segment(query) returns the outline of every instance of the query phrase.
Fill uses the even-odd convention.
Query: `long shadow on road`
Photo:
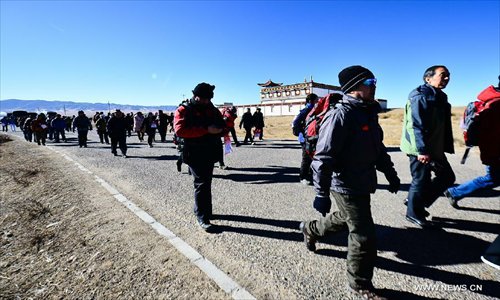
[[[285,183],[298,182],[299,168],[292,167],[272,166],[267,167],[251,168],[231,168],[230,171],[236,171],[238,172],[222,175],[214,174],[214,178],[228,179],[237,182],[245,182],[251,184],[281,183]],[[244,173],[238,173],[240,172],[246,172]]]
[[[449,285],[460,286],[480,285],[482,290],[473,291],[484,295],[498,297],[500,293],[500,284],[491,280],[482,280],[470,275],[441,270],[433,267],[434,266],[480,263],[480,257],[488,246],[488,242],[472,236],[443,230],[425,230],[417,228],[397,228],[386,226],[376,225],[378,250],[395,252],[397,257],[406,262],[399,262],[383,257],[378,257],[377,267],[389,271],[429,279]],[[218,232],[232,232],[282,240],[303,242],[303,235],[298,231],[299,221],[291,220],[280,220],[238,215],[214,215],[214,219],[244,223],[263,224],[288,229],[296,229],[296,232],[240,227],[226,225],[216,226]],[[490,223],[444,219],[440,219],[440,225],[444,227],[494,233],[498,232],[499,225]],[[415,295],[407,292],[386,289],[381,292],[390,299],[433,299]],[[347,232],[343,231],[320,240],[322,244],[332,244],[343,247],[347,246]],[[320,244],[316,254],[345,259],[347,254],[344,250],[322,249]]]

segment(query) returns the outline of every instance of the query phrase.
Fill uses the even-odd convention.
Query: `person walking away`
[[[151,149],[153,146],[153,142],[155,138],[156,131],[158,127],[158,121],[155,115],[154,116],[152,112],[149,112],[147,117],[144,120],[142,124],[143,130],[147,133],[148,137],[148,144]]]
[[[211,186],[213,174],[214,164],[219,158],[222,150],[221,143],[221,136],[225,125],[220,111],[212,104],[211,99],[213,99],[215,86],[204,82],[197,85],[193,91],[193,97],[189,100],[182,103],[175,112],[174,125],[176,135],[184,139],[183,154],[183,160],[189,167],[194,179],[194,196],[195,200],[194,207],[194,213],[201,228],[206,231],[210,231],[212,227],[211,223],[212,213],[212,199]]]
[[[430,215],[427,210],[444,191],[454,183],[455,175],[444,153],[454,153],[454,149],[451,122],[451,106],[448,101],[447,95],[442,91],[448,85],[450,78],[450,72],[444,65],[430,66],[424,73],[423,78],[424,83],[411,92],[405,108],[400,149],[409,157],[412,180],[405,205],[407,205],[406,220],[423,228],[430,228],[436,225],[425,218]],[[432,172],[436,176],[431,180]]]
[[[312,185],[312,171],[310,167],[312,161],[312,157],[306,152],[305,132],[306,118],[309,113],[312,109],[318,100],[318,96],[316,94],[312,93],[306,97],[306,104],[305,106],[294,119],[292,123],[292,131],[295,136],[297,136],[302,148],[302,157],[300,169],[299,178],[300,182],[306,185]]]
[[[243,127],[245,130],[246,134],[243,142],[244,144],[248,144],[248,139],[252,145],[254,141],[252,136],[251,131],[254,126],[253,117],[251,113],[250,108],[247,108],[247,110],[242,116],[239,126],[240,130]]]
[[[118,108],[110,118],[107,124],[107,130],[109,135],[111,139],[111,151],[116,157],[118,144],[122,154],[122,157],[127,158],[127,146],[126,142],[127,134],[127,129],[128,125],[123,113]]]
[[[66,142],[65,131],[66,123],[65,121],[60,114],[56,114],[56,116],[52,121],[51,127],[53,128],[54,132],[54,138],[56,143],[59,143],[61,138],[62,140],[62,141]]]
[[[453,208],[459,208],[458,201],[468,196],[481,189],[491,189],[500,186],[500,75],[499,82],[497,87],[490,86],[481,92],[478,96],[478,100],[482,102],[485,109],[475,116],[474,124],[478,139],[477,140],[480,152],[480,158],[482,162],[486,167],[486,174],[475,178],[458,186],[448,188],[444,193]]]
[[[236,147],[240,146],[234,126],[235,126],[235,120],[237,117],[237,108],[233,106],[223,108],[222,112],[223,118],[226,124],[226,127],[232,135],[233,141]]]
[[[133,118],[133,114],[131,113],[127,113],[125,116],[126,125],[126,129],[128,137],[131,137],[131,133],[133,128],[134,121]]]
[[[9,120],[7,116],[4,116],[1,120],[2,128],[2,132],[8,132],[8,128]]]
[[[80,110],[77,117],[73,120],[73,128],[76,128],[78,136],[79,146],[80,148],[84,147],[87,148],[87,138],[89,129],[91,125],[91,123],[89,119],[85,114],[84,112]]]
[[[168,114],[168,126],[170,126],[169,132],[173,132],[174,131],[174,127],[173,123],[174,119],[174,114],[172,111],[169,116]]]
[[[28,115],[21,125],[21,128],[22,130],[26,141],[32,142],[33,140],[32,122],[32,118]]]
[[[258,136],[254,136],[254,141],[257,137],[259,140],[263,140],[263,129],[265,126],[264,122],[264,118],[260,108],[257,108],[253,115],[253,119],[255,130]]]
[[[140,142],[144,141],[144,131],[142,125],[145,118],[143,114],[139,110],[134,117],[134,130],[137,134],[138,138]]]
[[[158,131],[160,135],[160,138],[162,143],[166,142],[166,138],[168,123],[168,115],[166,114],[161,110],[159,110],[158,113],[158,117],[157,121]]]
[[[107,124],[104,116],[103,114],[98,116],[96,121],[95,124],[96,128],[100,141],[101,144],[105,144],[103,143],[109,144],[109,140],[107,132]]]
[[[375,229],[370,206],[370,194],[376,191],[377,183],[376,170],[383,172],[389,182],[389,191],[395,193],[399,190],[400,182],[390,157],[382,141],[383,133],[378,121],[378,113],[381,109],[379,104],[375,101],[376,79],[371,71],[361,66],[350,66],[341,71],[338,76],[344,98],[335,107],[326,113],[319,131],[319,137],[314,158],[311,165],[314,176],[314,185],[317,195],[314,201],[314,207],[324,215],[321,219],[300,223],[307,249],[315,252],[317,239],[331,233],[341,231],[347,226],[348,230],[347,277],[350,291],[366,299],[383,299],[372,284],[373,271],[377,255]],[[331,204],[329,193],[335,199],[338,210],[329,214]]]
[[[46,140],[47,136],[48,126],[46,119],[46,117],[44,113],[40,113],[37,117],[32,123],[32,130],[35,134],[35,139],[38,145],[46,145]]]

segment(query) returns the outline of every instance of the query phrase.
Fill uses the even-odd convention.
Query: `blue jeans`
[[[458,186],[454,187],[448,189],[448,191],[453,198],[457,200],[463,198],[477,190],[482,189],[488,188],[492,188],[496,187],[500,185],[500,167],[490,166],[486,166],[486,176],[480,176],[462,184]]]

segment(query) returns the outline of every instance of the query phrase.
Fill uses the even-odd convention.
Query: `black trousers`
[[[312,182],[312,171],[310,167],[312,162],[312,158],[310,156],[306,151],[306,145],[305,143],[301,143],[302,149],[302,159],[301,164],[299,178],[302,179],[300,180],[305,179]]]
[[[87,139],[88,131],[86,130],[79,130],[78,132],[78,136],[79,146],[87,146]]]
[[[60,136],[63,141],[66,141],[65,132],[65,130],[63,129],[54,129],[54,136],[55,142],[59,142],[60,140]]]
[[[109,144],[109,141],[107,132],[104,130],[97,130],[98,135],[100,140],[100,143],[102,143],[106,142],[106,144]]]
[[[237,139],[237,135],[234,127],[230,127],[232,128],[229,128],[229,130],[232,136],[234,143],[237,144],[239,143]]]
[[[253,137],[251,131],[252,128],[245,128],[246,134],[244,139],[244,143],[247,143],[248,139],[249,139],[252,144],[253,142]]]
[[[166,141],[167,127],[160,126],[159,128],[158,126],[158,131],[160,135],[161,142],[165,142]]]
[[[123,155],[126,155],[127,151],[126,139],[126,135],[124,133],[123,135],[115,136],[111,136],[111,151],[113,154],[117,154],[117,145],[119,145],[119,147]]]
[[[206,160],[208,161],[194,163],[189,165],[189,168],[193,176],[194,182],[194,213],[200,221],[208,222],[212,217],[212,201],[211,186],[214,166],[212,160]]]
[[[443,192],[455,183],[455,175],[450,165],[445,157],[441,159],[435,159],[430,163],[424,164],[417,160],[417,156],[409,155],[410,165],[410,169],[412,177],[412,181],[409,189],[408,200],[407,215],[414,217],[424,218],[425,209],[431,206]],[[431,180],[432,173],[436,176]]]
[[[154,140],[155,142],[155,136],[156,130],[152,130],[147,132],[148,136],[148,141],[147,139],[148,145],[152,146],[153,142]]]

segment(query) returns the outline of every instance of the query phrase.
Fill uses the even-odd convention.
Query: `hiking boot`
[[[304,241],[308,250],[314,252],[316,249],[316,244],[315,246],[316,240],[314,237],[307,233],[306,227],[305,226],[305,222],[301,222],[299,226],[300,229],[303,234],[304,238]]]
[[[445,190],[443,194],[448,200],[450,204],[453,208],[457,209],[461,208],[458,205],[458,200],[454,198],[448,190]]]
[[[381,300],[386,300],[388,299],[384,297],[379,295],[375,288],[371,287],[372,288],[359,288],[357,289],[350,286],[349,287],[350,292],[354,294],[360,298],[361,299]]]

